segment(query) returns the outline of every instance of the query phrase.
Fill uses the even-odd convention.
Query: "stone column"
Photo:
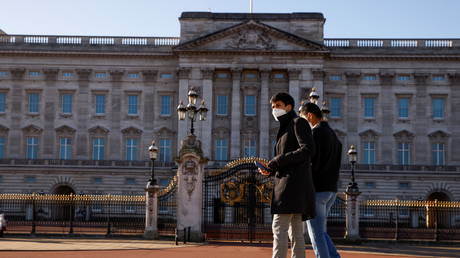
[[[41,98],[45,101],[44,116],[44,127],[43,144],[43,148],[42,157],[51,159],[54,158],[58,158],[58,155],[54,155],[53,151],[55,148],[55,122],[56,112],[59,108],[60,98],[56,88],[56,82],[58,73],[58,69],[45,69],[44,72],[46,80],[46,87],[44,90],[43,98]]]
[[[260,106],[259,117],[259,157],[267,159],[269,158],[270,151],[269,130],[269,122],[271,110],[269,100],[270,102],[269,89],[269,80],[270,70],[261,70],[261,82],[260,99],[259,108]]]
[[[202,96],[202,100],[204,100],[209,111],[206,121],[202,121],[202,133],[201,131],[202,139],[203,155],[206,157],[213,157],[211,152],[212,148],[212,138],[213,116],[213,79],[214,69],[201,69],[202,79],[202,88],[203,86],[202,92],[203,92]],[[198,108],[201,103],[197,103]],[[197,119],[198,121],[198,116]]]
[[[414,127],[415,135],[417,140],[412,142],[412,147],[411,152],[415,153],[410,156],[411,164],[425,164],[430,163],[431,159],[431,150],[429,147],[429,141],[427,135],[427,125],[432,123],[432,118],[427,116],[427,107],[431,109],[431,99],[427,95],[427,79],[429,78],[429,74],[423,73],[415,73],[414,76],[416,84],[415,102],[416,112],[414,122]],[[430,150],[429,152],[425,151],[416,151],[419,150]]]
[[[347,189],[346,196],[346,226],[345,239],[348,241],[355,242],[360,240],[359,229],[359,203],[358,198],[361,193],[362,192],[350,190]]]
[[[360,104],[360,97],[358,91],[358,86],[360,77],[360,73],[346,73],[346,83],[347,89],[346,102],[346,106],[345,110],[347,115],[344,120],[346,123],[348,135],[347,134],[348,139],[348,143],[358,146],[359,144],[358,132],[358,128],[360,124],[360,119],[359,119],[362,115]]]
[[[182,101],[184,105],[188,105],[188,99],[187,95],[189,90],[189,77],[191,73],[191,69],[189,68],[180,68],[178,71],[179,83],[178,96],[178,102]],[[181,142],[186,136],[188,134],[187,127],[188,122],[189,118],[184,120],[178,120],[178,127],[177,142]]]
[[[123,95],[122,88],[122,78],[125,71],[118,70],[110,71],[112,84],[111,91],[111,110],[110,114],[111,120],[111,126],[109,136],[109,141],[108,146],[110,146],[110,150],[108,152],[108,158],[112,160],[121,159],[121,151],[123,147],[121,140],[121,126],[122,114],[122,105],[123,101],[122,100]]]
[[[149,146],[149,145],[154,137],[155,115],[154,108],[157,103],[156,101],[155,84],[157,80],[158,71],[154,70],[145,70],[142,71],[144,82],[143,98],[144,108],[143,122],[144,132],[142,136],[142,146]]]
[[[241,135],[240,137],[241,129],[241,118],[242,114],[241,103],[241,93],[240,89],[241,75],[241,69],[233,69],[232,72],[232,78],[233,82],[232,86],[231,113],[231,130],[230,135],[231,133],[230,146],[231,146],[230,153],[230,159],[238,159],[241,155]]]
[[[382,126],[382,136],[378,144],[381,144],[381,152],[382,154],[380,160],[382,164],[393,164],[393,157],[392,153],[394,153],[393,136],[394,107],[392,87],[394,79],[394,73],[387,73],[383,72],[385,73],[380,73],[381,89],[380,100],[381,102],[382,118],[381,122]]]
[[[202,223],[203,185],[204,167],[208,161],[203,157],[203,153],[201,147],[201,143],[195,135],[190,135],[181,142],[181,148],[179,153],[177,176],[178,180],[177,201],[177,227],[179,231],[190,227],[190,231],[191,241],[202,241],[203,237],[201,229]]]
[[[457,165],[460,161],[460,155],[457,154],[460,153],[460,73],[450,73],[449,75],[450,89],[451,93],[450,94],[451,112],[450,116],[449,132],[451,132],[451,139],[450,143],[452,147],[450,153],[455,153],[458,155],[447,155],[446,160],[447,165],[449,165],[449,162],[455,162]],[[446,111],[449,112],[449,108],[446,108]]]
[[[11,107],[11,126],[9,129],[9,141],[8,139],[9,148],[8,146],[9,157],[14,158],[23,158],[21,155],[21,140],[22,136],[21,125],[21,121],[26,111],[22,109],[24,100],[22,80],[24,79],[25,68],[15,68],[10,70],[12,76],[11,99],[12,104]]]
[[[146,221],[145,225],[144,238],[149,239],[158,239],[158,229],[157,225],[158,217],[158,196],[159,186],[155,184],[151,186],[149,181],[145,189],[146,193]]]
[[[77,116],[76,146],[76,155],[75,159],[86,159],[90,158],[88,155],[88,125],[89,109],[88,103],[93,103],[90,101],[89,86],[89,77],[91,74],[91,69],[77,69],[78,78],[78,82],[79,86],[76,98]]]
[[[293,107],[297,112],[299,104],[300,98],[300,88],[299,79],[301,72],[301,70],[299,69],[289,69],[289,93],[293,98],[295,102],[296,107]]]

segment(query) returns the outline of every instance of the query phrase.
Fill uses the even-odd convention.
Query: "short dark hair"
[[[288,104],[292,105],[292,107],[294,110],[295,102],[292,96],[287,93],[283,92],[281,92],[276,94],[271,97],[270,102],[271,103],[278,101],[284,102],[283,103],[287,106]]]
[[[301,114],[311,113],[317,117],[318,119],[322,119],[323,115],[322,116],[322,112],[318,105],[315,104],[311,102],[305,101],[303,102],[302,102],[300,107],[299,110]]]

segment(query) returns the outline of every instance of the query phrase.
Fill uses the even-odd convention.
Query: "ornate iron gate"
[[[158,214],[158,231],[160,236],[174,236],[177,223],[176,209],[177,181],[177,176],[174,176],[170,181],[167,187],[161,190],[158,194],[158,205],[159,209]]]
[[[224,240],[257,241],[272,240],[271,226],[272,218],[270,210],[271,193],[273,188],[273,183],[271,178],[263,176],[257,172],[257,167],[252,163],[259,158],[245,158],[228,163],[223,169],[212,173],[204,178],[203,193],[203,231],[207,240]]]

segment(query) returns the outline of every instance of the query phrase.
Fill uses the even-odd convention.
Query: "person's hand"
[[[260,168],[258,168],[259,173],[265,176],[271,175],[270,174],[270,172]],[[260,161],[260,163],[266,167],[268,167],[268,164],[266,162]]]

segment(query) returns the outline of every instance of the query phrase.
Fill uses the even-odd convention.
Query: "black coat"
[[[306,120],[297,116],[295,112],[293,111],[279,117],[280,127],[277,136],[277,141],[275,150],[276,156],[269,162],[268,166],[272,172],[271,175],[275,176],[271,207],[272,214],[278,214],[301,213],[304,220],[314,218],[315,214],[315,191],[311,171],[311,156],[314,155],[315,149],[310,127]]]
[[[316,151],[312,158],[312,173],[316,192],[337,192],[337,186],[341,164],[342,146],[334,131],[329,126],[327,122],[321,121],[318,126],[313,128],[312,131],[313,138],[315,143]]]

